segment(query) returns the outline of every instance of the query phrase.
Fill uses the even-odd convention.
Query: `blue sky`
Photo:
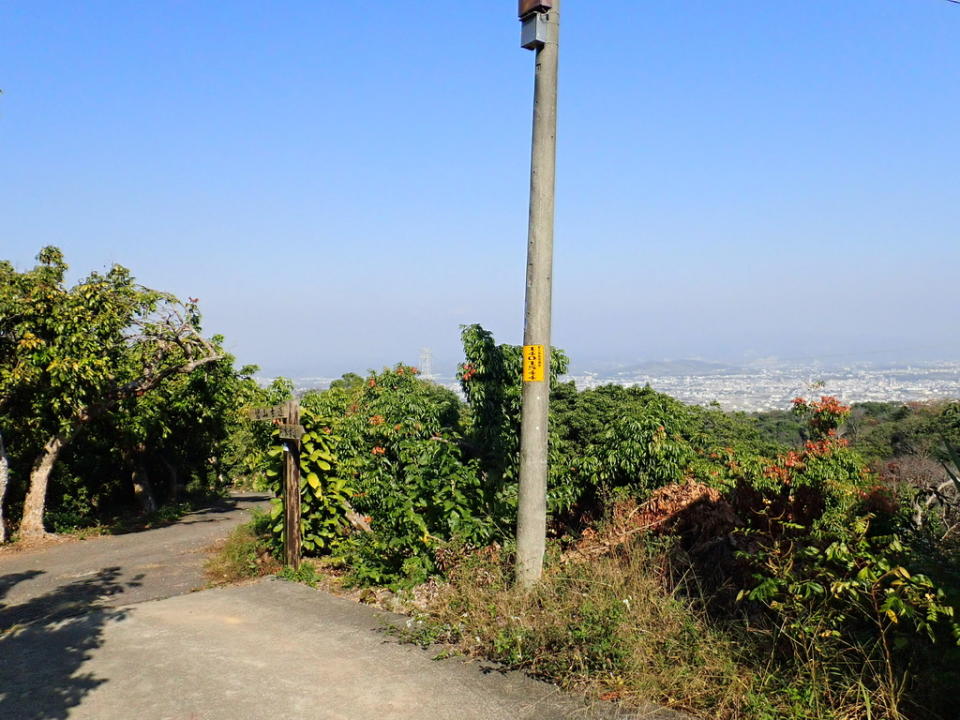
[[[420,346],[432,346],[440,370],[458,360],[458,325],[480,321],[503,341],[520,342],[522,322],[533,54],[519,48],[514,2],[281,2],[0,0],[0,256],[27,268],[41,245],[60,245],[77,275],[117,262],[131,267],[144,284],[200,298],[208,332],[221,332],[240,361],[259,363],[267,373],[331,375],[417,359]],[[803,2],[636,0],[612,3],[565,0],[563,10],[553,339],[582,367],[601,361],[688,357],[738,361],[758,357],[929,359],[958,357],[960,210],[960,6],[941,0],[880,0]]]

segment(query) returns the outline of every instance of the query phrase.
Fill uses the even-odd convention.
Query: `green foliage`
[[[194,305],[183,306],[173,296],[137,285],[128,269],[116,265],[103,275],[95,272],[70,289],[63,285],[67,267],[58,249],[46,247],[39,255],[36,269],[18,274],[7,264],[0,264],[0,305],[4,308],[3,346],[4,363],[0,367],[0,401],[34,411],[23,416],[23,427],[47,433],[68,429],[91,412],[92,407],[145,391],[145,367],[152,378],[175,372],[191,356],[190,347],[198,343],[199,316]],[[171,314],[176,315],[176,322],[169,322]]]
[[[587,511],[612,495],[629,495],[641,499],[657,488],[682,480],[693,472],[699,457],[718,451],[744,456],[777,449],[775,445],[763,438],[754,419],[742,414],[727,414],[714,407],[691,407],[650,388],[609,385],[577,392],[571,383],[560,387],[554,397],[553,414],[558,461],[551,479],[555,496],[565,491],[566,504],[556,503],[560,508],[574,506]]]
[[[801,451],[788,451],[771,460],[718,456],[733,509],[740,520],[740,558],[747,563],[751,579],[742,587],[738,598],[765,607],[777,660],[816,674],[817,701],[834,706],[858,688],[879,703],[890,717],[899,717],[905,703],[924,693],[924,686],[910,685],[911,669],[920,657],[930,657],[932,642],[960,640],[960,629],[953,619],[954,611],[943,583],[950,580],[925,554],[922,546],[908,542],[914,536],[899,511],[896,496],[876,485],[858,456],[836,432],[849,410],[828,397],[814,403],[795,402],[801,413],[807,416],[810,439]],[[940,572],[939,580],[922,571],[925,567]]]
[[[516,478],[519,471],[519,436],[522,390],[523,346],[496,343],[491,333],[478,325],[463,326],[461,334],[465,358],[458,368],[458,376],[464,395],[471,410],[473,422],[470,428],[470,438],[479,448],[485,472],[498,478],[508,481]],[[569,361],[565,354],[557,348],[551,348],[550,374],[551,392],[557,388],[557,377],[566,371]]]
[[[361,376],[351,372],[347,372],[339,379],[333,381],[330,385],[330,390],[343,390],[348,391],[357,389],[363,383],[363,379]]]
[[[278,578],[291,582],[295,582],[305,584],[311,587],[315,587],[321,578],[314,565],[308,562],[304,562],[295,570],[291,567],[287,566],[283,567],[277,574]]]
[[[483,501],[477,463],[466,458],[461,445],[459,401],[453,393],[418,378],[413,368],[400,365],[371,375],[356,393],[340,428],[344,438],[344,472],[351,478],[356,492],[354,502],[358,511],[371,518],[372,533],[355,536],[346,554],[362,562],[355,563],[355,581],[366,583],[373,582],[421,581],[434,570],[434,549],[441,543],[457,536],[468,542],[484,542],[496,530],[482,520]]]
[[[304,407],[301,411],[301,423],[306,430],[301,440],[299,459],[301,507],[301,527],[302,547],[307,553],[318,554],[330,552],[344,535],[351,491],[345,478],[338,473],[337,460],[333,450],[338,438],[333,435],[326,420]],[[273,430],[274,445],[267,452],[273,463],[266,473],[274,494],[272,514],[274,543],[278,550],[282,545],[283,519],[281,466],[284,455],[290,452],[288,445],[279,440],[279,430]]]
[[[935,641],[944,627],[960,634],[960,627],[951,622],[955,611],[946,603],[944,590],[922,573],[913,574],[902,565],[910,561],[908,549],[897,536],[871,536],[869,519],[861,516],[842,537],[823,535],[824,542],[796,547],[792,543],[777,539],[756,556],[763,559],[765,572],[755,577],[761,582],[743,596],[771,607],[784,619],[783,630],[789,639],[812,647],[822,658],[825,645],[838,640],[846,642],[845,631],[853,624],[879,629],[880,636],[895,632],[898,647],[905,647],[911,635],[920,633]]]
[[[134,503],[133,474],[145,492],[144,509],[150,509],[157,498],[176,506],[183,486],[207,496],[222,491],[225,480],[224,451],[237,418],[238,403],[254,384],[250,376],[255,367],[235,371],[232,358],[222,350],[222,337],[204,338],[196,301],[182,302],[170,294],[139,286],[129,270],[118,265],[103,273],[93,272],[72,287],[65,283],[67,266],[59,249],[48,247],[39,252],[36,267],[19,273],[8,263],[0,261],[0,426],[10,455],[12,480],[8,502],[15,514],[26,492],[29,475],[51,438],[60,437],[65,445],[53,469],[48,492],[47,523],[60,531],[117,519]]]
[[[303,423],[307,429],[302,452],[304,549],[318,554],[332,552],[347,559],[355,584],[407,584],[420,582],[435,571],[435,549],[455,537],[474,544],[487,541],[497,531],[482,515],[483,500],[477,461],[465,458],[460,429],[461,403],[454,393],[419,378],[416,369],[399,364],[358,382],[355,375],[321,393],[310,393],[302,399]],[[346,534],[350,510],[367,517],[373,532]]]
[[[760,417],[742,412],[725,412],[716,404],[708,406],[682,406],[688,418],[685,435],[696,453],[704,454],[716,449],[729,447],[736,448],[739,453],[771,455],[799,443],[800,433],[794,433],[796,440],[787,442],[770,436],[762,426]]]
[[[571,470],[580,480],[581,486],[577,494],[581,496],[588,492],[606,494],[617,493],[643,497],[655,488],[680,481],[693,458],[692,448],[682,434],[689,432],[688,417],[684,407],[675,400],[646,388],[620,388],[609,386],[582,393],[589,408],[593,393],[607,402],[597,407],[591,425],[586,427],[580,443],[567,438],[568,447],[572,448]]]
[[[942,587],[927,575],[907,569],[923,561],[897,536],[871,536],[869,517],[852,519],[852,526],[847,532],[819,533],[807,542],[776,540],[749,554],[757,583],[743,598],[767,608],[770,613],[770,639],[774,656],[782,666],[798,668],[820,704],[836,706],[840,699],[863,694],[882,710],[883,716],[897,718],[917,711],[920,707],[945,709],[943,690],[960,681],[960,675],[950,657],[960,657],[950,640],[960,639],[953,608]]]
[[[470,410],[471,421],[465,432],[470,447],[480,461],[487,513],[504,532],[515,523],[519,463],[523,357],[522,346],[496,343],[491,333],[477,324],[462,327],[461,336],[465,357],[458,369],[460,384]],[[576,492],[563,468],[565,463],[559,455],[559,439],[551,428],[549,443],[551,476],[549,484],[548,505],[550,510],[564,509],[572,504]],[[566,371],[570,361],[562,350],[551,348],[549,380],[552,394],[560,385],[556,379]]]
[[[95,525],[99,520],[97,509],[97,496],[76,478],[71,478],[71,489],[61,491],[58,501],[46,514],[47,521],[54,533],[69,533]]]
[[[871,402],[854,406],[846,428],[845,436],[857,447],[867,461],[885,462],[898,455],[909,454],[917,436],[921,432],[924,424],[923,413],[901,403],[885,403]]]
[[[258,407],[270,407],[284,403],[293,397],[293,382],[286,378],[275,378],[268,387],[262,387],[250,378],[256,368],[250,367],[239,370],[243,381],[233,388],[237,411],[231,414],[227,437],[223,445],[222,462],[231,474],[235,484],[248,487],[259,491],[272,489],[268,473],[275,461],[269,454],[273,443],[273,428],[265,423],[250,420],[245,413],[250,409]]]
[[[790,410],[775,410],[753,414],[757,429],[762,438],[775,446],[786,447],[796,447],[802,444],[805,438],[805,428],[802,420]]]
[[[899,403],[867,402],[854,405],[842,428],[842,434],[869,464],[878,466],[904,456],[928,456],[936,460],[945,460],[940,435],[945,434],[948,441],[954,445],[960,445],[960,401],[933,401],[929,402]],[[802,417],[777,411],[758,415],[758,422],[768,432],[772,423],[791,422],[797,427],[785,444],[797,447],[806,437],[806,429],[801,425]]]

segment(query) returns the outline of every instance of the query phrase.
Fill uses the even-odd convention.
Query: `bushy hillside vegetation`
[[[654,700],[714,717],[761,718],[948,717],[948,688],[960,681],[954,609],[960,588],[950,493],[873,470],[849,440],[864,437],[862,408],[854,413],[831,397],[796,401],[790,415],[778,417],[771,434],[768,419],[687,406],[648,388],[603,387],[581,392],[552,378],[550,514],[551,555],[543,584],[532,594],[518,593],[511,584],[513,529],[516,507],[521,349],[496,343],[487,331],[471,325],[463,330],[465,357],[458,374],[465,399],[419,378],[416,369],[401,364],[366,376],[349,375],[328,390],[303,397],[308,434],[302,461],[306,535],[313,552],[336,560],[353,584],[414,588],[428,581],[433,589],[422,635],[610,697]],[[953,405],[928,415],[934,426],[951,417]],[[783,436],[785,424],[795,429],[797,437]],[[567,361],[559,351],[556,371]]]
[[[960,686],[960,634],[954,612],[960,601],[960,468],[960,403],[844,406],[833,397],[797,398],[790,412],[750,415],[688,405],[648,388],[609,386],[583,391],[559,382],[568,358],[554,350],[550,433],[549,556],[543,581],[531,592],[518,591],[512,581],[519,447],[522,352],[476,325],[463,328],[464,360],[458,371],[461,395],[422,379],[416,368],[401,364],[364,375],[347,374],[328,390],[302,396],[302,547],[340,570],[352,586],[387,588],[419,599],[418,641],[436,640],[613,700],[663,703],[711,718],[844,720],[856,718],[951,719],[953,690]],[[0,262],[0,540],[12,530],[27,538],[110,520],[133,508],[149,513],[190,493],[218,493],[233,481],[279,490],[280,447],[276,429],[245,418],[245,409],[278,404],[293,396],[290,382],[260,388],[251,367],[236,369],[220,338],[203,333],[197,301],[141,287],[122,266],[67,285],[64,258],[56,248],[45,248],[29,271]],[[274,514],[234,538],[224,577],[267,568],[261,532],[276,550],[283,526],[278,501]]]

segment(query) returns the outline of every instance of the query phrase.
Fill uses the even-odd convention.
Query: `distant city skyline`
[[[178,1],[0,2],[5,41],[0,46],[0,215],[0,257],[24,269],[47,243],[63,248],[74,279],[115,262],[130,267],[142,284],[199,299],[208,333],[222,333],[240,363],[256,363],[265,374],[334,375],[418,360],[420,347],[432,347],[435,368],[451,368],[460,356],[458,325],[479,322],[501,342],[520,343],[522,332],[533,55],[521,49],[513,3],[450,5],[439,0],[378,4],[376,12],[359,12],[356,3],[186,3]],[[561,52],[553,343],[567,351],[576,366],[690,357],[738,363],[765,358],[885,358],[905,362],[960,357],[958,270],[960,142],[951,119],[959,116],[960,6],[939,0],[885,3],[651,2],[618,4],[615,19],[592,3],[565,3]]]
[[[800,364],[761,368],[737,367],[706,363],[660,361],[615,369],[573,369],[561,379],[574,382],[580,390],[611,384],[630,386],[649,385],[686,403],[703,405],[718,404],[725,410],[760,411],[788,409],[796,396],[834,395],[845,403],[960,400],[960,361],[944,363],[919,363],[913,366],[887,364],[875,366],[866,363],[828,368]],[[326,389],[336,377],[291,377],[297,392]],[[436,373],[428,379],[460,392],[459,384],[453,374]],[[273,378],[257,376],[261,384],[268,384]]]

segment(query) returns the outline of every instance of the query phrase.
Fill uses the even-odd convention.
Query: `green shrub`
[[[478,544],[487,541],[496,530],[487,520],[478,463],[465,457],[459,430],[459,400],[450,392],[419,379],[415,369],[401,365],[370,375],[355,393],[346,413],[336,428],[343,440],[339,447],[342,474],[348,478],[354,491],[351,501],[358,512],[370,518],[373,533],[356,533],[343,548],[356,583],[407,584],[421,581],[434,571],[434,549],[455,537]]]
[[[826,712],[849,712],[868,704],[885,717],[898,718],[942,702],[932,690],[938,676],[958,677],[957,671],[935,656],[946,657],[960,634],[948,594],[950,577],[917,538],[896,494],[878,484],[836,431],[849,410],[829,397],[813,403],[794,401],[799,413],[808,416],[808,440],[802,450],[783,453],[774,459],[746,459],[731,453],[717,458],[728,499],[739,521],[737,542],[747,575],[730,578],[741,584],[740,599],[765,612],[757,626],[765,629],[768,649],[777,662],[808,680],[806,701]]]
[[[329,421],[308,408],[302,408],[301,423],[307,432],[301,437],[299,461],[301,508],[301,540],[303,550],[308,554],[322,554],[331,552],[344,535],[348,522],[350,491],[347,479],[339,472],[338,461],[333,452],[338,440],[328,425]],[[271,514],[273,545],[278,552],[282,545],[283,526],[282,485],[282,460],[287,450],[279,441],[279,430],[273,432],[274,445],[267,452],[272,462],[265,473],[275,497]]]
[[[296,582],[305,584],[314,588],[321,578],[315,567],[311,562],[303,562],[298,569],[294,570],[291,566],[284,566],[277,574],[278,578],[291,582]]]
[[[399,364],[358,382],[346,383],[304,399],[301,421],[305,427],[300,460],[303,548],[310,555],[333,554],[346,559],[353,583],[407,585],[422,581],[435,571],[434,550],[454,537],[480,545],[494,536],[498,529],[487,520],[477,461],[465,458],[458,430],[461,404],[453,393],[418,378],[416,369]],[[279,463],[283,450],[278,444],[271,452],[275,465],[268,471],[275,493],[279,495]],[[366,517],[373,532],[350,532],[350,512]],[[282,509],[275,499],[274,539],[279,544],[282,532]]]
[[[582,459],[573,466],[591,487],[605,493],[626,494],[635,497],[645,497],[650,491],[668,484],[681,481],[693,457],[691,448],[670,425],[674,424],[670,418],[652,413],[618,420],[593,443],[584,449]]]
[[[58,498],[56,503],[45,512],[45,523],[56,533],[67,533],[98,524],[99,519],[94,497],[86,487],[75,483],[69,493],[65,492]]]

